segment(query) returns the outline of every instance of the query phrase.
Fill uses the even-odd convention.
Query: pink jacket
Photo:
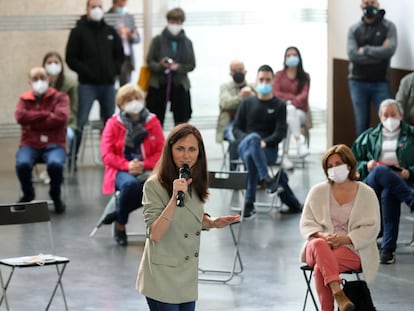
[[[310,84],[309,82],[304,85],[300,93],[297,93],[298,79],[291,80],[286,74],[285,70],[281,70],[276,73],[274,77],[273,90],[274,95],[285,101],[290,100],[295,107],[304,111],[307,112],[309,108],[308,99]],[[307,75],[308,79],[310,80],[308,73]]]
[[[67,94],[59,92],[53,88],[49,88],[48,90],[38,102],[32,90],[26,92],[21,95],[18,101],[15,113],[16,120],[21,126],[21,137],[20,146],[30,146],[36,148],[44,148],[48,145],[53,144],[58,144],[66,149],[66,129],[69,119],[70,112],[69,105],[69,98]]]
[[[128,171],[129,161],[124,156],[125,139],[126,129],[120,118],[118,113],[107,120],[105,127],[102,134],[101,143],[101,151],[103,163],[105,164],[105,170],[103,179],[102,190],[103,194],[111,194],[115,192],[115,178],[116,174],[119,170]],[[160,122],[154,114],[151,113],[144,127],[148,132],[148,134],[141,145],[141,152],[143,157],[144,169],[149,170],[153,169],[161,155],[165,139]]]

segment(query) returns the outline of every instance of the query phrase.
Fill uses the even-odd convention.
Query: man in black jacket
[[[94,100],[98,100],[100,105],[100,116],[103,122],[113,115],[115,108],[115,91],[114,84],[116,77],[120,72],[124,57],[121,39],[114,28],[106,24],[103,18],[104,14],[102,0],[88,0],[86,14],[79,19],[76,25],[71,31],[66,49],[66,61],[69,67],[78,74],[79,85],[78,88],[78,106],[77,123],[78,127],[76,153],[78,152],[81,141],[83,128],[87,122]]]

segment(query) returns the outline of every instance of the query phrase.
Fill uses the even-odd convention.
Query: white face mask
[[[399,119],[394,118],[390,117],[391,118],[388,118],[383,121],[382,122],[383,127],[390,132],[394,132],[395,130],[399,128],[401,120]]]
[[[36,96],[37,95],[42,95],[48,90],[49,86],[48,81],[46,80],[38,80],[34,82],[32,82],[32,88]]]
[[[104,14],[103,10],[99,7],[94,7],[96,8],[91,9],[89,13],[89,18],[90,16],[91,20],[98,22],[103,19]]]
[[[167,27],[168,31],[173,35],[176,36],[182,29],[182,25],[174,24],[168,24]]]
[[[144,108],[144,102],[139,100],[134,100],[125,104],[124,109],[125,112],[129,114],[137,114],[141,112]]]
[[[46,71],[49,75],[56,76],[60,74],[62,70],[62,65],[59,63],[48,63],[50,64],[46,64],[45,67]]]
[[[347,165],[346,164],[342,164],[331,168],[328,168],[327,172],[328,174],[328,178],[332,181],[336,183],[341,183],[345,182],[348,177],[350,171],[349,170]]]

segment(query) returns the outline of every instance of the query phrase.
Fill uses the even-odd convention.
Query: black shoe
[[[268,193],[275,193],[277,190],[279,186],[278,180],[277,176],[276,176],[272,178],[270,176],[266,176],[263,180],[263,182],[265,186]]]
[[[394,252],[390,250],[386,249],[382,249],[380,252],[380,263],[383,264],[391,264],[395,263],[396,260]]]
[[[253,203],[245,203],[244,210],[244,218],[252,218],[256,213],[256,211],[254,207]]]
[[[414,199],[409,206],[410,210],[410,213],[413,213],[414,211]]]
[[[290,207],[286,210],[281,210],[280,213],[283,214],[300,214],[302,211],[302,206],[293,206],[295,207]]]
[[[35,196],[33,195],[23,195],[18,201],[17,203],[26,203],[34,200]]]
[[[126,230],[120,230],[116,228],[115,229],[115,239],[117,243],[121,246],[127,246],[127,239]]]
[[[62,201],[60,197],[58,198],[52,199],[54,204],[55,213],[57,214],[61,214],[65,212],[66,208],[66,204]]]
[[[106,214],[102,221],[102,224],[112,224],[117,218],[117,214],[116,212],[113,212]]]

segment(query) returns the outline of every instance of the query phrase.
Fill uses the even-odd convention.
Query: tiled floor
[[[76,178],[66,182],[65,197],[68,207],[67,212],[63,215],[52,214],[53,231],[58,253],[71,259],[63,280],[70,309],[82,311],[147,310],[145,299],[134,290],[137,268],[143,249],[143,239],[130,238],[129,247],[119,248],[111,237],[111,228],[107,226],[101,227],[92,239],[89,235],[109,198],[101,195],[102,167],[88,164],[80,167]],[[200,282],[197,310],[279,310],[284,311],[301,310],[305,291],[305,282],[299,268],[299,251],[303,241],[298,230],[299,215],[282,216],[274,210],[269,213],[258,213],[256,218],[244,222],[240,252],[244,263],[244,272],[227,284]],[[414,247],[401,246],[398,251],[396,264],[380,267],[375,283],[370,287],[378,310],[412,311],[414,307]],[[53,285],[53,269],[45,278],[43,274],[26,276],[25,271],[17,271],[11,285],[9,297],[12,310],[42,310],[49,293],[46,289]],[[323,179],[320,163],[320,156],[326,145],[322,129],[314,129],[311,134],[312,154],[308,157],[305,168],[299,167],[289,174],[290,185],[302,202],[310,187]],[[200,262],[201,267],[227,268],[231,265],[232,245],[229,229],[211,231],[203,234]],[[0,170],[0,191],[2,203],[12,202],[19,196],[12,158],[7,160],[11,169]],[[12,239],[10,231],[1,231],[0,250],[1,255],[20,248],[25,248],[33,242],[44,237],[36,235],[24,240],[23,235]],[[222,155],[220,146],[214,144],[214,130],[202,130],[208,152],[210,169],[220,169]],[[229,194],[212,189],[211,199],[205,208],[213,215],[228,213]],[[399,240],[404,241],[411,239],[412,225],[405,218],[409,211],[403,210]],[[127,231],[142,230],[142,219],[139,212],[134,212]],[[47,198],[47,186],[37,185],[37,199]],[[63,310],[59,292],[50,310]],[[14,148],[10,141],[4,140],[2,150],[10,150]],[[314,310],[309,302],[307,310]],[[270,200],[264,194],[262,200]]]

